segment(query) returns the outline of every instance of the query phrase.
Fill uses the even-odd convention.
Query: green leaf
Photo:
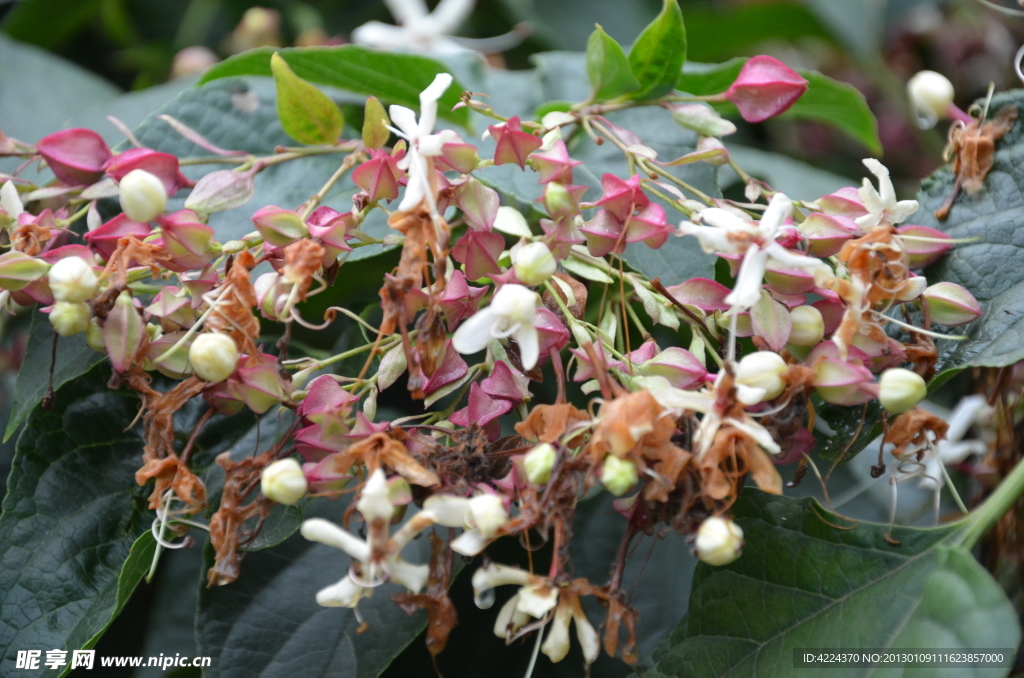
[[[332,47],[289,48],[285,49],[263,48],[248,51],[229,58],[206,71],[198,83],[202,85],[218,79],[234,76],[271,76],[270,58],[276,52],[286,61],[296,75],[304,80],[345,90],[364,95],[372,95],[391,103],[419,109],[419,93],[430,84],[436,75],[446,71],[446,67],[438,61],[421,56],[383,52],[353,45]],[[438,116],[464,126],[469,123],[468,109],[451,110],[458,102],[463,88],[460,83],[454,81],[439,101]]]
[[[296,675],[341,676],[348,678],[375,678],[425,628],[426,614],[421,611],[409,617],[391,601],[391,594],[401,589],[389,583],[374,591],[373,597],[360,601],[359,612],[370,625],[364,633],[356,633],[360,623],[351,609],[319,607],[315,601],[316,592],[346,576],[349,560],[342,551],[306,540],[297,533],[278,546],[246,555],[240,579],[230,585],[201,590],[197,624],[200,654],[212,657],[212,667],[203,673],[209,677],[248,675],[266,678],[291,678]],[[339,502],[318,501],[305,513],[339,521],[345,506]],[[429,548],[426,538],[413,541],[402,554],[409,562],[426,563]]]
[[[731,565],[719,568],[698,564],[687,614],[672,635],[661,644],[640,673],[650,678],[722,676],[794,676],[794,649],[815,647],[967,650],[1018,646],[1021,629],[1013,607],[1000,587],[966,550],[949,545],[961,526],[957,525],[931,529],[896,527],[890,532],[898,545],[885,540],[889,526],[862,522],[853,524],[821,507],[814,499],[797,500],[746,489],[732,509],[746,541],[743,555]],[[835,669],[802,668],[797,674],[811,677],[836,675]],[[859,676],[877,675],[870,669],[845,669],[842,675]]]
[[[28,0],[16,3],[5,20],[3,26],[4,32],[15,39],[36,45],[44,49],[56,51],[85,26],[95,20],[100,10],[101,0],[82,0],[78,2],[69,3],[64,0]]]
[[[273,87],[267,82],[250,85],[240,79],[221,79],[204,86],[187,90],[147,118],[134,132],[145,147],[183,157],[209,156],[208,152],[182,137],[157,115],[170,115],[198,132],[215,145],[230,150],[241,150],[258,155],[272,154],[276,146],[293,144],[283,130],[277,116]],[[255,197],[241,207],[212,214],[209,222],[220,242],[241,238],[255,229],[250,217],[261,206],[275,204],[284,207],[297,207],[319,190],[342,162],[343,153],[319,155],[270,166],[255,176]],[[330,190],[322,203],[343,212],[351,210],[351,197],[360,190],[353,184],[349,172]],[[389,232],[385,215],[378,210],[373,210],[361,230],[378,239]],[[357,248],[348,256],[347,263],[376,256],[385,250],[379,244]],[[189,165],[183,170],[193,181],[223,165]],[[168,202],[168,210],[182,209],[186,196],[183,192]]]
[[[598,25],[588,40],[586,54],[587,73],[593,89],[593,98],[597,101],[606,101],[641,88],[640,84],[632,72],[629,61],[620,45]]]
[[[142,441],[137,429],[123,430],[137,413],[138,399],[124,392],[114,392],[105,388],[109,370],[97,367],[83,377],[61,387],[52,410],[34,409],[18,442],[0,522],[0,645],[4,650],[0,676],[17,676],[14,661],[18,649],[84,649],[93,644],[122,606],[141,575],[147,544],[135,540],[148,529],[152,515],[139,512],[144,492],[133,479],[141,461]],[[43,675],[56,676],[60,671],[52,670]]]
[[[686,58],[686,33],[682,13],[676,0],[664,0],[664,5],[660,14],[646,27],[632,47],[629,54],[629,63],[633,74],[640,83],[640,89],[632,94],[633,99],[655,99],[673,90]]]
[[[830,34],[812,12],[801,4],[792,2],[773,2],[769,3],[751,3],[707,4],[687,3],[685,16],[688,29],[688,59],[692,61],[714,62],[731,58],[738,54],[755,54],[767,42],[807,40],[834,42]]]
[[[969,337],[966,341],[935,340],[940,353],[937,382],[942,383],[966,367],[1000,367],[1013,364],[1024,358],[1024,269],[1021,265],[1024,248],[1019,236],[1022,223],[1019,198],[1024,182],[1024,125],[1019,120],[1011,131],[998,143],[993,167],[985,181],[983,191],[974,196],[960,193],[946,220],[939,222],[933,212],[943,204],[952,190],[953,176],[948,166],[938,170],[923,182],[918,198],[922,207],[905,222],[937,228],[956,238],[979,238],[976,242],[959,244],[926,272],[929,281],[947,281],[963,285],[979,300],[984,316],[968,325],[949,329],[950,333]],[[1024,95],[1017,91],[995,95],[989,108],[991,116],[1006,105],[1024,106]]]
[[[387,141],[391,132],[386,128],[390,121],[381,103],[376,97],[370,96],[366,100],[362,133],[362,139],[365,146],[371,149],[380,149]]]
[[[35,311],[32,316],[25,357],[19,370],[13,396],[10,415],[4,435],[5,442],[11,437],[47,393],[50,381],[49,377],[54,333],[46,315]],[[95,365],[104,360],[106,356],[93,350],[86,345],[84,333],[59,339],[52,384],[55,390],[88,371]]]
[[[326,95],[314,86],[294,74],[286,62],[278,53],[274,53],[270,59],[271,68],[276,85],[277,110],[279,118],[286,133],[301,143],[310,145],[323,144],[332,144],[338,140],[344,124],[342,113],[338,106]]]
[[[839,189],[857,183],[852,179],[846,178],[779,153],[770,152],[729,142],[727,146],[730,155],[742,169],[753,177],[767,182],[773,189],[783,192],[794,200],[816,200]],[[720,185],[723,189],[741,180],[731,167],[726,166],[720,170]]]
[[[781,118],[812,120],[825,123],[837,128],[864,145],[874,154],[879,155],[882,149],[877,129],[877,122],[863,95],[852,85],[836,81],[815,71],[804,69],[794,69],[810,83],[808,89]],[[723,63],[709,66],[701,65],[682,73],[676,85],[678,89],[694,95],[718,94],[728,89],[746,62],[746,58],[735,58]],[[735,116],[739,113],[731,103],[715,104],[716,109],[729,116]]]

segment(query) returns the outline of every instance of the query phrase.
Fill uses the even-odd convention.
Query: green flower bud
[[[543,484],[548,482],[557,457],[556,449],[550,443],[544,443],[534,447],[524,456],[523,465],[527,479],[532,484]]]
[[[603,463],[600,480],[603,486],[614,495],[621,496],[631,489],[638,481],[638,471],[635,463],[627,459],[622,459],[613,455],[607,455]]]
[[[792,327],[788,342],[798,346],[809,347],[815,346],[822,341],[824,334],[824,325],[823,318],[819,310],[812,306],[803,305],[795,308],[790,312]]]
[[[512,262],[517,278],[527,285],[534,286],[542,284],[550,278],[557,270],[557,262],[548,247],[543,242],[534,242],[512,249]]]
[[[736,382],[745,386],[762,389],[766,392],[762,400],[770,400],[781,394],[787,384],[782,377],[787,373],[789,368],[784,359],[776,353],[768,351],[761,351],[743,356],[736,369]]]
[[[914,372],[903,368],[891,368],[883,372],[880,378],[878,399],[885,409],[895,414],[907,412],[917,406],[927,395],[927,387],[923,378]]]
[[[59,335],[65,337],[84,332],[89,328],[91,313],[89,306],[82,302],[57,301],[53,306],[49,316],[50,323]]]

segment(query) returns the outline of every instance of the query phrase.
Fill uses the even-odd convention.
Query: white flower
[[[819,268],[824,265],[814,257],[802,257],[792,253],[776,241],[779,231],[792,212],[793,207],[789,197],[777,192],[772,198],[759,223],[746,220],[731,211],[720,208],[709,208],[700,213],[701,222],[710,226],[701,226],[685,221],[680,226],[680,234],[697,236],[704,250],[709,253],[744,254],[733,291],[724,300],[732,306],[731,314],[749,310],[760,300],[763,280],[769,258],[785,266],[809,268]]]
[[[863,164],[878,178],[879,186],[878,191],[873,187],[868,179],[864,179],[863,185],[858,191],[862,202],[868,214],[857,218],[856,223],[862,229],[867,230],[883,223],[896,226],[918,210],[919,204],[916,200],[897,201],[894,187],[890,178],[888,169],[877,160],[872,158],[863,159]]]
[[[399,26],[394,26],[375,21],[371,21],[356,28],[351,35],[353,42],[383,49],[445,53],[454,53],[468,51],[463,46],[447,37],[457,30],[472,11],[476,0],[442,0],[433,11],[428,13],[426,4],[421,0],[384,0]]]
[[[327,607],[356,607],[360,599],[370,595],[373,588],[387,581],[401,585],[416,594],[425,586],[429,576],[429,566],[406,563],[399,553],[416,535],[437,522],[437,518],[429,511],[419,511],[392,535],[388,537],[388,524],[393,508],[384,509],[381,502],[387,502],[387,482],[383,471],[377,468],[366,483],[357,506],[368,525],[368,539],[364,540],[322,518],[312,518],[303,522],[300,532],[307,539],[340,549],[352,557],[353,563],[348,573],[338,582],[317,592],[317,604]]]
[[[525,37],[522,27],[514,27],[511,32],[498,36],[481,39],[455,38],[451,37],[472,11],[476,0],[441,0],[432,12],[428,12],[427,6],[423,0],[384,0],[398,26],[371,21],[356,28],[351,35],[353,42],[391,51],[411,51],[447,54],[475,51],[487,53],[498,53],[518,45]]]
[[[0,210],[8,215],[9,219],[16,222],[18,216],[24,212],[24,207],[16,187],[13,181],[6,181],[0,188]]]
[[[470,354],[483,350],[492,340],[511,336],[518,343],[523,369],[529,370],[536,366],[539,356],[539,336],[534,324],[539,296],[527,287],[515,284],[505,284],[493,297],[490,305],[463,322],[452,337],[453,345],[459,353]]]
[[[561,661],[568,653],[570,643],[569,638],[569,622],[574,621],[577,637],[581,646],[586,664],[595,662],[599,654],[600,646],[598,635],[583,611],[577,597],[565,602],[559,602],[547,637],[541,647],[541,651],[554,663]]]
[[[437,523],[444,526],[465,528],[463,534],[451,542],[451,549],[465,556],[476,556],[494,539],[499,529],[510,521],[500,496],[489,493],[483,493],[472,498],[458,497],[446,495],[435,495],[427,499],[424,505],[424,511],[434,516]]]
[[[891,413],[898,414],[906,412],[916,407],[927,394],[927,387],[923,378],[914,372],[903,368],[890,368],[883,372],[879,381],[879,392],[878,399],[882,406]]]
[[[785,388],[786,382],[783,377],[789,370],[789,367],[783,358],[776,353],[769,351],[759,351],[744,356],[737,365],[735,378],[737,384],[763,390],[762,400],[772,400],[781,394]]]
[[[389,106],[391,121],[397,126],[388,128],[409,143],[408,153],[398,163],[399,168],[408,171],[409,177],[405,195],[398,209],[404,211],[413,209],[426,197],[432,214],[437,214],[436,200],[431,182],[432,163],[427,162],[426,157],[441,155],[443,144],[452,139],[455,133],[445,129],[436,134],[432,134],[437,115],[438,101],[454,80],[450,74],[442,73],[437,75],[431,84],[420,95],[420,116],[418,122],[414,110],[396,105]]]
[[[83,302],[57,301],[50,310],[49,321],[58,335],[66,337],[86,331],[89,327],[91,316],[91,308]]]
[[[961,399],[951,413],[943,417],[949,424],[945,439],[934,443],[934,453],[929,455],[926,462],[927,468],[921,479],[921,486],[934,488],[936,483],[941,487],[944,483],[944,475],[938,465],[949,465],[961,463],[969,456],[984,454],[989,447],[984,440],[963,439],[974,424],[983,424],[991,417],[993,410],[982,395],[971,395]]]

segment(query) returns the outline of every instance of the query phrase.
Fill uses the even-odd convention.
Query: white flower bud
[[[89,327],[91,312],[89,306],[82,302],[57,301],[53,306],[49,316],[49,320],[55,331],[61,336],[66,337],[86,331]]]
[[[917,406],[927,395],[927,387],[923,378],[914,372],[903,368],[891,368],[884,371],[880,377],[878,398],[882,406],[891,413],[898,414],[906,412]]]
[[[542,484],[548,482],[557,457],[556,449],[550,443],[543,443],[534,447],[524,456],[523,465],[527,479],[532,484]]]
[[[149,222],[164,211],[168,197],[162,181],[154,175],[144,170],[137,169],[131,171],[122,178],[119,184],[119,191],[120,203],[123,211],[130,219],[140,222]]]
[[[360,513],[368,523],[378,519],[390,520],[394,512],[394,507],[389,500],[387,480],[384,471],[379,468],[372,473],[362,489],[357,507]]]
[[[907,93],[918,120],[919,126],[924,129],[933,127],[938,120],[947,116],[947,112],[954,99],[954,88],[951,82],[944,76],[934,71],[925,70],[917,73],[907,82]]]
[[[290,458],[286,458],[274,462],[265,468],[261,475],[261,492],[270,500],[281,504],[292,505],[298,502],[308,492],[308,485],[307,480],[298,462]]]
[[[234,340],[226,334],[218,333],[205,333],[195,338],[189,350],[189,360],[195,375],[204,380],[214,383],[222,382],[229,377],[235,369],[239,356]]]
[[[473,525],[486,540],[494,537],[498,530],[508,522],[509,518],[500,496],[493,494],[486,493],[474,497],[469,500],[469,518]]]
[[[533,242],[513,249],[511,253],[513,266],[518,279],[527,285],[533,286],[542,284],[550,278],[557,270],[557,262],[548,247],[543,242]]]
[[[776,353],[768,351],[759,351],[743,357],[737,366],[735,379],[738,384],[765,390],[764,400],[770,400],[780,395],[785,388],[786,383],[782,377],[787,373],[789,368],[784,359]]]
[[[740,555],[744,546],[742,529],[731,519],[713,516],[705,520],[698,529],[695,544],[695,551],[698,558],[702,561],[713,566],[723,566],[735,561]]]
[[[497,315],[506,319],[510,324],[523,323],[533,326],[538,299],[537,293],[524,286],[513,284],[506,284],[501,287],[492,299],[490,309]]]
[[[821,342],[824,336],[824,324],[822,315],[816,307],[804,305],[795,308],[790,312],[792,325],[789,342],[798,346],[812,347]]]
[[[50,269],[48,273],[48,280],[50,289],[56,301],[77,302],[83,302],[91,299],[97,288],[97,277],[89,264],[80,257],[67,257],[56,262]]]
[[[638,471],[635,463],[627,459],[622,459],[613,455],[607,455],[604,460],[600,479],[603,486],[614,495],[621,496],[631,489],[638,481]]]

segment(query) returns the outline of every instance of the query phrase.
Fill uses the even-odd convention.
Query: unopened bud
[[[550,278],[557,270],[557,263],[548,247],[543,242],[534,242],[522,246],[512,252],[512,262],[517,278],[527,285],[533,286],[542,284]]]
[[[954,94],[954,88],[951,82],[942,74],[928,70],[917,72],[907,83],[907,93],[917,118],[918,125],[924,129],[932,128],[939,119],[947,117],[949,109],[953,102]]]
[[[523,457],[523,466],[528,481],[532,484],[542,484],[548,482],[557,457],[556,449],[550,443],[544,443],[534,447]]]
[[[49,286],[55,300],[69,302],[83,302],[91,298],[97,289],[97,278],[91,266],[83,259],[79,257],[67,257],[56,262],[48,272],[48,278]]]
[[[787,373],[789,368],[784,359],[776,353],[768,351],[759,351],[743,357],[736,368],[736,383],[746,386],[765,390],[764,400],[771,400],[781,394],[787,384],[782,376]]]
[[[749,122],[760,122],[786,111],[797,101],[808,88],[808,82],[797,73],[775,58],[763,54],[749,59],[741,69],[737,78],[724,95],[726,99],[735,104],[743,118]]]
[[[635,463],[627,459],[622,459],[613,455],[606,455],[601,472],[601,483],[612,495],[622,496],[638,483],[638,471]]]
[[[946,282],[941,282],[928,287],[922,294],[923,300],[927,305],[931,322],[947,326],[956,326],[965,324],[978,318],[982,312],[979,303],[969,291],[963,287],[954,283]]]
[[[742,529],[731,519],[714,516],[704,520],[698,529],[695,544],[695,551],[698,558],[702,561],[713,566],[723,566],[735,561],[741,554],[744,545]]]
[[[86,343],[92,349],[101,353],[106,353],[106,348],[103,336],[103,330],[97,318],[94,317],[89,320],[89,325],[85,332]]]
[[[927,387],[923,378],[914,372],[903,368],[892,368],[883,372],[879,381],[879,393],[878,398],[882,406],[891,413],[898,414],[906,412],[917,406],[927,395]]]
[[[89,306],[82,302],[57,301],[53,306],[49,316],[50,323],[59,335],[65,337],[84,332],[88,329],[91,315]]]
[[[307,493],[308,487],[307,480],[299,464],[293,458],[286,458],[274,462],[265,468],[261,475],[261,490],[264,496],[271,500],[280,504],[291,505],[295,504]]]
[[[239,356],[235,342],[230,336],[220,333],[208,333],[199,335],[193,342],[189,351],[189,361],[196,376],[211,383],[218,383],[228,378],[235,369]]]
[[[475,496],[469,500],[469,518],[471,523],[486,540],[494,537],[498,530],[508,522],[509,518],[500,496],[495,494],[486,493]]]
[[[812,347],[821,342],[824,336],[824,323],[822,314],[816,307],[804,305],[795,308],[790,312],[792,327],[788,342],[799,346]]]
[[[134,221],[146,223],[150,221],[163,212],[167,202],[167,193],[163,183],[158,177],[144,170],[136,169],[125,175],[119,183],[119,190],[120,202],[123,212]]]

